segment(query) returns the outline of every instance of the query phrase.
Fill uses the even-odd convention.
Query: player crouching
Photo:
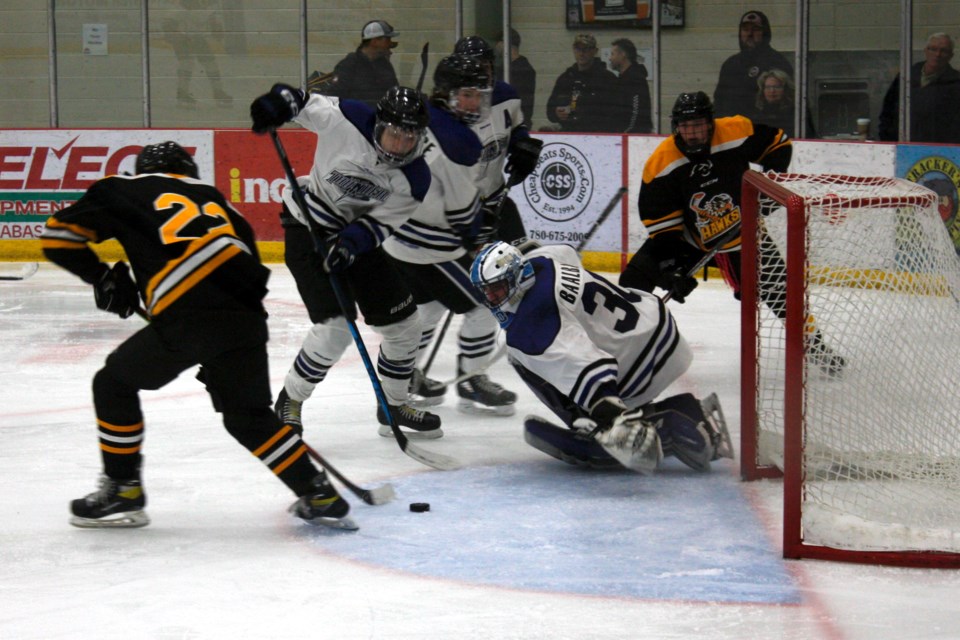
[[[644,474],[652,473],[665,455],[673,455],[696,470],[707,471],[713,459],[734,456],[729,436],[716,394],[700,402],[690,394],[680,394],[655,403],[654,399],[688,369],[693,355],[666,306],[653,294],[614,285],[600,275],[585,269],[571,246],[532,247],[526,254],[510,244],[499,242],[489,246],[476,256],[470,277],[504,331],[509,361],[534,394],[570,428],[563,428],[535,416],[528,416],[524,424],[526,442],[565,462],[603,468],[621,465]]]

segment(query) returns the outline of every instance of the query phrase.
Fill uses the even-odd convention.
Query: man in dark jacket
[[[399,45],[392,40],[399,35],[388,22],[380,20],[373,20],[364,25],[361,33],[362,41],[357,50],[349,54],[336,65],[332,74],[324,75],[316,73],[308,79],[308,89],[330,96],[360,100],[374,108],[387,91],[399,84],[395,71],[390,61],[391,51]]]
[[[562,131],[573,132],[614,132],[616,125],[615,91],[616,77],[597,56],[597,41],[592,35],[582,34],[575,38],[573,48],[576,62],[564,71],[556,81],[547,104],[546,113],[548,120],[559,124]]]
[[[911,69],[910,142],[960,143],[960,120],[956,112],[960,99],[960,73],[949,64],[953,54],[954,43],[951,37],[944,33],[935,33],[928,37],[925,49],[925,61],[914,64]],[[879,138],[885,141],[897,141],[899,137],[899,106],[900,78],[898,74],[887,91],[879,119]]]
[[[610,57],[611,67],[619,73],[617,86],[619,115],[616,131],[626,133],[650,133],[653,129],[651,115],[651,99],[647,79],[648,75],[645,66],[637,62],[637,49],[630,39],[621,38],[613,41]]]
[[[721,67],[717,86],[714,93],[714,103],[716,116],[748,115],[753,112],[757,91],[757,80],[762,73],[771,69],[780,69],[793,77],[793,67],[783,54],[770,47],[771,33],[769,21],[766,15],[759,11],[750,10],[741,17],[739,29],[739,42],[740,52],[727,59]]]
[[[532,123],[536,85],[536,71],[526,57],[520,54],[519,49],[521,42],[520,34],[512,27],[509,32],[510,36],[510,75],[509,84],[515,88],[520,97],[521,103],[521,108],[524,118],[523,124],[528,128],[532,127]],[[495,58],[496,80],[503,81],[504,77],[502,64],[504,40],[501,33],[495,45]]]

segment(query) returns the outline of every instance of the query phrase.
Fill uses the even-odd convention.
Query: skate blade
[[[78,516],[72,516],[69,522],[72,525],[81,528],[99,529],[112,528],[137,528],[145,526],[149,524],[150,520],[145,511],[140,511],[124,512],[98,519],[92,518],[86,518]]]
[[[312,526],[320,526],[334,530],[353,531],[359,530],[359,527],[353,519],[348,516],[341,518],[333,518],[319,517],[309,520],[304,520],[304,522]]]
[[[458,411],[464,414],[506,417],[514,415],[516,410],[514,404],[498,405],[499,406],[484,405],[465,398],[461,398],[458,404]]]
[[[413,440],[424,440],[437,439],[443,436],[442,427],[427,431],[419,431],[406,428],[401,426],[401,430],[408,439]],[[389,425],[379,425],[378,434],[383,437],[393,438],[394,436],[392,429]]]

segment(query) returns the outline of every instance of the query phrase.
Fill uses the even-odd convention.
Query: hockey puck
[[[410,512],[421,513],[430,511],[430,504],[428,503],[416,502],[409,505]]]

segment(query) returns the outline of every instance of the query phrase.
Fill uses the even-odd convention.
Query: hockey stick
[[[21,266],[20,273],[12,275],[0,275],[0,281],[22,281],[34,275],[39,270],[39,264],[35,262],[27,264],[26,268],[22,267]]]
[[[713,248],[702,257],[694,266],[689,269],[685,275],[687,278],[692,277],[714,257],[724,245],[740,233],[740,223],[738,222],[722,234]],[[673,293],[668,291],[661,299],[664,304],[672,298]]]
[[[428,63],[428,56],[429,42],[426,42],[422,48],[421,57],[421,64],[422,66],[421,71],[416,88],[417,94],[421,93],[426,74]]]
[[[451,470],[461,466],[453,458],[424,450],[411,443],[407,437],[401,430],[391,409],[355,321],[350,318],[349,310],[353,304],[348,301],[337,274],[330,273],[329,278],[333,291],[368,374],[379,404],[388,420],[392,432],[399,446],[404,453],[427,466],[442,470]],[[297,181],[284,148],[276,130],[271,127],[270,134],[297,204],[300,208],[308,225],[317,253],[321,256],[327,256],[327,248],[318,228],[310,215],[304,194]]]
[[[394,499],[396,494],[392,485],[388,483],[373,489],[365,489],[355,484],[345,477],[320,454],[304,442],[304,444],[310,457],[312,458],[335,477],[348,489],[354,494],[370,505],[380,505],[388,503]]]
[[[582,252],[588,242],[596,233],[616,206],[622,197],[628,190],[628,186],[622,186],[617,191],[580,242],[575,248],[578,253]]]

